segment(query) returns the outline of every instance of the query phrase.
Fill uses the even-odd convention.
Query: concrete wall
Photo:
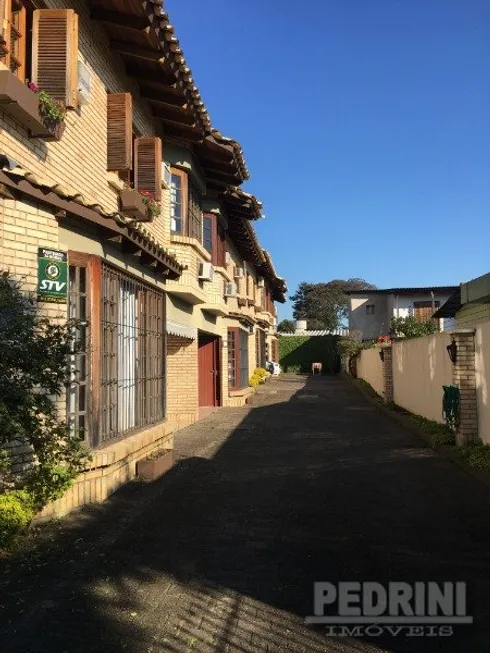
[[[490,444],[490,321],[477,325],[475,335],[475,366],[478,419],[478,431],[480,439],[487,444]]]
[[[383,364],[380,355],[380,350],[378,346],[374,348],[362,351],[357,362],[357,373],[358,377],[363,379],[370,384],[379,395],[384,397],[384,385]]]
[[[394,402],[409,411],[435,421],[443,423],[442,409],[443,385],[451,385],[453,381],[453,367],[446,348],[451,341],[450,336],[444,332],[439,334],[396,342],[393,346],[393,376]]]

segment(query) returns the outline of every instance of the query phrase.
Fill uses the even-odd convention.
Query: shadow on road
[[[151,485],[134,484],[121,490],[102,506],[90,508],[43,533],[35,547],[3,563],[0,651],[38,653],[200,651],[254,653],[258,651],[441,652],[489,653],[489,491],[413,439],[412,435],[379,413],[342,378],[274,381],[267,385],[258,404],[240,422],[212,458],[189,457],[180,461],[166,476]],[[313,582],[318,581],[462,581],[469,583],[476,625],[459,627],[454,637],[402,637],[326,639],[323,631],[304,627],[304,618],[313,612]],[[223,411],[192,428],[196,437],[212,423],[218,432]]]

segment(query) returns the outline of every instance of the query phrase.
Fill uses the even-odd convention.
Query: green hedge
[[[279,336],[279,362],[284,372],[303,373],[311,373],[311,367],[313,362],[321,362],[323,366],[323,374],[336,374],[340,372],[340,359],[338,347],[339,336],[329,335],[324,336]]]

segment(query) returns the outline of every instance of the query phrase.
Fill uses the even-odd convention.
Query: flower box
[[[147,222],[152,221],[153,217],[148,210],[148,209],[145,197],[138,191],[134,189],[128,189],[120,192],[120,209],[122,213],[138,221]]]
[[[154,481],[172,468],[174,459],[173,450],[161,449],[153,454],[149,457],[141,460],[136,463],[136,473],[139,478],[146,481]]]
[[[247,306],[247,299],[243,297],[238,297],[237,300],[238,306],[243,307]]]
[[[10,70],[0,70],[0,109],[9,115],[29,130],[32,137],[40,138],[44,140],[58,140],[54,136],[53,128],[44,124],[39,111],[39,98],[37,94],[21,81]]]

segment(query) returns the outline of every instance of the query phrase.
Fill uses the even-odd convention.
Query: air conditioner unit
[[[234,274],[235,278],[242,278],[246,275],[245,274],[244,268],[238,267],[235,268],[235,272]]]
[[[257,284],[257,285],[259,288],[263,288],[265,286],[265,282],[263,278],[259,278]]]
[[[199,269],[199,274],[198,276],[199,280],[208,281],[212,281],[214,277],[214,269],[211,263],[207,262],[201,262]]]
[[[170,167],[167,163],[163,162],[162,163],[162,181],[163,185],[166,189],[170,189],[171,183],[171,171]]]
[[[226,283],[225,285],[224,296],[227,297],[236,297],[237,293],[237,285],[234,283]]]

